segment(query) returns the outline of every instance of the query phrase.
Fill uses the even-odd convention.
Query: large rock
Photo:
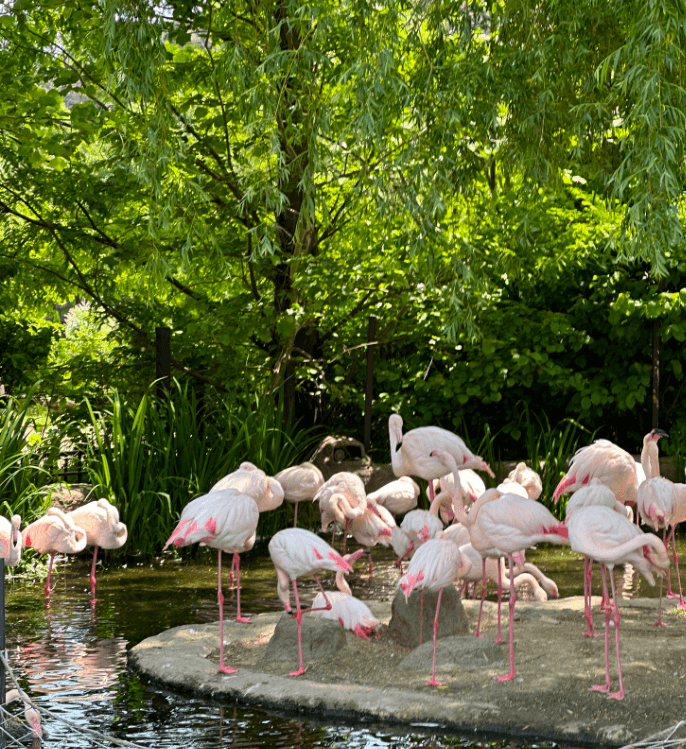
[[[389,634],[405,647],[415,648],[419,645],[420,611],[420,590],[414,590],[407,602],[403,590],[398,590],[392,603],[392,613],[389,625]],[[443,589],[439,614],[437,638],[442,638],[469,634],[469,624],[458,591],[453,587]],[[425,591],[423,613],[422,638],[424,642],[433,639],[433,628],[438,597],[438,592]]]
[[[336,621],[304,615],[302,622],[302,642],[303,660],[306,665],[308,661],[326,659],[332,654],[344,647],[346,643],[345,629]],[[298,664],[298,644],[297,623],[296,619],[284,613],[277,623],[273,634],[267,646],[265,653],[265,660],[272,662],[289,662],[295,669]]]
[[[364,483],[366,492],[369,493],[396,479],[390,464],[384,465],[373,465],[365,450],[363,443],[351,437],[333,435],[328,436],[321,442],[310,461],[321,470],[326,481],[337,472],[349,472],[358,475]]]

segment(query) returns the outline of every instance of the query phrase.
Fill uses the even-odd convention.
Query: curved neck
[[[389,423],[389,433],[391,453],[391,460],[393,472],[397,476],[401,476],[405,474],[403,462],[402,454],[398,446],[402,439],[401,427],[399,430],[394,424]]]

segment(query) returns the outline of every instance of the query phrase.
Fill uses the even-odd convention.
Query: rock
[[[305,615],[302,621],[302,642],[303,660],[305,664],[309,661],[326,659],[333,653],[345,647],[346,641],[346,634],[344,628],[336,621],[318,618]],[[275,662],[285,661],[292,662],[295,668],[298,663],[298,646],[297,623],[296,619],[285,613],[278,620],[273,634],[266,648],[264,657],[266,661]]]
[[[322,441],[310,461],[321,470],[326,481],[337,472],[349,472],[358,475],[364,483],[366,492],[369,493],[397,478],[393,473],[391,465],[373,465],[365,450],[363,443],[353,438],[344,436],[328,436]]]
[[[404,647],[416,648],[419,644],[420,590],[414,590],[406,603],[403,591],[398,590],[392,603],[392,610],[388,633]],[[458,591],[453,587],[443,589],[439,617],[437,638],[449,637],[469,634],[469,625]],[[425,642],[433,639],[433,627],[438,597],[438,592],[426,591],[424,597],[422,636]]]
[[[492,640],[478,639],[472,635],[445,637],[437,641],[436,654],[436,670],[450,670],[461,671],[477,669],[491,669],[496,662],[505,661],[509,656],[507,647],[496,645]],[[422,670],[430,670],[432,666],[433,652],[433,640],[431,639],[415,649],[402,660],[399,665],[400,669],[416,672]]]

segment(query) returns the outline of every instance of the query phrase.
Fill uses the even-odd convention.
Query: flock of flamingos
[[[677,524],[686,519],[686,486],[659,476],[658,441],[667,434],[656,428],[644,437],[640,463],[614,443],[602,439],[578,450],[553,495],[556,503],[561,495],[573,493],[567,502],[565,521],[557,520],[538,500],[543,486],[537,473],[522,463],[496,488],[486,489],[476,470],[495,476],[484,460],[470,451],[458,435],[436,426],[419,427],[402,434],[403,419],[396,413],[388,419],[392,467],[398,479],[368,495],[358,475],[340,471],[325,481],[319,469],[310,463],[293,466],[271,477],[248,461],[216,483],[209,492],[186,505],[164,548],[198,543],[218,549],[218,595],[220,626],[220,674],[235,671],[224,663],[222,552],[232,554],[231,581],[237,592],[237,622],[251,621],[241,615],[239,554],[254,547],[259,514],[279,506],[285,500],[295,504],[294,527],[277,532],[268,543],[276,573],[278,595],[288,613],[297,618],[299,666],[291,675],[304,674],[301,626],[303,613],[333,618],[359,636],[367,636],[379,623],[365,604],[352,596],[344,577],[361,554],[378,544],[391,545],[398,557],[399,588],[408,600],[413,590],[423,590],[439,591],[434,628],[433,674],[427,685],[440,685],[435,676],[438,617],[442,590],[450,585],[481,582],[481,605],[484,599],[487,578],[498,582],[499,606],[503,583],[509,583],[509,673],[495,678],[505,682],[515,677],[513,626],[517,586],[528,581],[539,599],[558,594],[555,584],[525,560],[524,551],[540,543],[567,544],[584,557],[585,636],[595,636],[591,608],[591,565],[596,560],[601,567],[605,624],[606,683],[590,688],[621,700],[625,694],[619,654],[619,614],[612,571],[615,565],[630,563],[654,586],[654,574],[669,573],[669,543],[678,577],[674,532]],[[46,593],[49,598],[53,556],[94,547],[90,581],[94,597],[97,548],[116,549],[126,542],[127,530],[114,505],[101,498],[67,513],[54,506],[20,532],[21,517],[0,518],[0,552],[9,566],[18,564],[24,546],[50,556]],[[321,587],[310,609],[302,609],[296,580],[321,570],[335,570],[339,591],[327,592]],[[297,508],[300,501],[319,502],[322,532],[333,526],[331,546],[315,533],[297,527]],[[619,689],[612,691],[608,649],[610,621],[614,618]],[[427,480],[430,510],[415,509],[420,491],[412,476]],[[344,553],[350,534],[363,547],[353,554]],[[36,733],[41,727],[27,702],[26,718]],[[333,548],[337,527],[343,530],[341,554]],[[686,608],[680,591],[673,594],[668,581],[668,596],[679,596],[679,608]],[[640,531],[639,520],[663,537]],[[657,625],[662,625],[662,587]],[[296,605],[293,612],[290,597],[291,584]],[[15,689],[7,697],[24,699]],[[410,560],[403,575],[402,559]]]

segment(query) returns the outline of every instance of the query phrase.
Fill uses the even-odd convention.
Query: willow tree
[[[398,310],[398,300],[422,282],[453,304],[448,327],[473,326],[482,295],[498,282],[499,273],[517,274],[535,228],[526,222],[544,187],[564,190],[564,174],[583,178],[621,218],[613,240],[623,255],[647,259],[657,275],[664,272],[664,248],[683,244],[678,210],[683,186],[685,99],[682,86],[686,8],[682,2],[480,2],[365,0],[244,0],[155,3],[144,0],[36,2],[5,2],[0,20],[3,87],[0,92],[2,240],[11,263],[50,279],[57,297],[67,288],[89,298],[145,346],[144,318],[158,307],[175,327],[193,331],[194,339],[176,363],[193,375],[221,383],[246,374],[245,360],[269,371],[272,388],[286,382],[293,402],[297,369],[315,366],[344,325],[350,327],[370,309]],[[487,247],[480,236],[484,210],[495,224],[513,200],[522,213],[516,241]],[[15,295],[28,293],[18,281]]]

